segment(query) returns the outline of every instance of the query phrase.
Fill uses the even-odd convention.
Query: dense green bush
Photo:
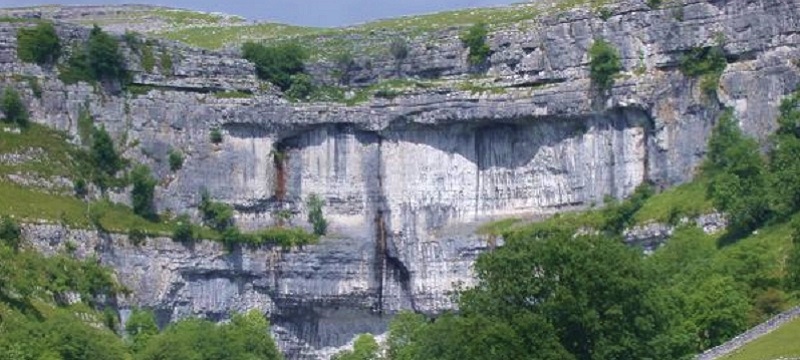
[[[294,43],[284,43],[276,45],[266,45],[249,42],[243,45],[242,49],[243,57],[255,64],[257,76],[261,79],[269,81],[281,88],[282,92],[288,90],[292,84],[291,77],[304,71],[304,63],[308,57],[307,52],[300,46]]]
[[[35,63],[42,65],[55,62],[59,58],[61,51],[61,47],[59,38],[52,23],[43,21],[33,28],[24,28],[19,30],[17,34],[17,53],[20,60],[27,62]]]
[[[95,25],[91,31],[88,41],[87,46],[89,65],[95,80],[124,80],[127,76],[124,59],[120,51],[118,40],[113,37]]]
[[[291,76],[291,85],[289,89],[285,93],[287,97],[291,99],[298,100],[306,100],[314,93],[315,89],[311,76],[303,73],[299,73]]]
[[[18,251],[20,247],[22,241],[22,237],[21,230],[19,226],[12,218],[8,217],[2,217],[0,220],[0,242],[10,247],[16,251]]]
[[[681,70],[686,76],[695,77],[700,77],[700,87],[703,92],[710,96],[714,95],[718,86],[720,77],[727,65],[727,61],[724,52],[720,46],[712,46],[714,47],[696,48],[692,49],[686,54],[681,57],[679,66]]]
[[[590,69],[590,77],[595,86],[602,90],[606,90],[610,89],[614,82],[614,78],[622,69],[619,53],[611,44],[603,39],[597,38],[589,49]]]
[[[12,123],[24,128],[28,126],[29,122],[29,116],[28,111],[19,94],[16,90],[11,87],[6,87],[0,100],[0,111],[2,111],[5,116],[3,120],[8,123]]]
[[[321,236],[326,234],[328,225],[327,221],[324,217],[322,210],[324,205],[324,201],[320,197],[315,194],[311,194],[306,203],[308,210],[308,222],[313,225],[314,234]]]
[[[190,218],[186,215],[181,215],[176,219],[177,223],[176,227],[173,231],[172,237],[173,241],[179,242],[185,244],[194,242],[197,238],[195,230]]]
[[[490,47],[486,42],[486,38],[488,34],[488,29],[485,23],[480,22],[473,25],[461,34],[460,38],[462,42],[469,50],[468,60],[469,64],[474,66],[483,64],[487,59],[491,51]]]
[[[223,140],[223,136],[221,130],[218,128],[212,128],[210,132],[210,141],[215,144],[221,144]]]
[[[169,161],[170,170],[174,172],[179,170],[183,167],[184,160],[183,156],[181,152],[173,149],[169,153],[169,157],[168,161]]]
[[[603,230],[614,234],[621,234],[623,230],[633,224],[633,218],[636,213],[654,193],[652,188],[649,184],[645,183],[638,187],[630,197],[620,203],[613,202],[607,205],[603,212],[605,220],[603,226]]]
[[[283,358],[270,334],[269,324],[264,315],[255,310],[245,314],[235,314],[228,323],[219,325],[207,320],[195,319],[187,319],[171,325],[159,334],[149,337],[141,350],[135,355],[135,360],[159,360],[163,359],[178,360],[236,360],[240,359],[279,360]]]
[[[243,233],[235,227],[230,227],[222,232],[221,241],[230,251],[237,245],[252,247],[257,247],[265,245],[275,245],[283,247],[292,247],[313,244],[317,243],[319,239],[317,235],[311,234],[300,228],[294,228],[274,227],[266,229],[253,233]]]
[[[124,161],[118,153],[114,146],[113,140],[103,126],[93,128],[91,139],[90,155],[95,172],[95,183],[103,189],[108,186],[110,182],[123,167]]]
[[[115,81],[125,85],[129,80],[129,74],[126,68],[125,61],[120,50],[118,40],[95,25],[91,31],[87,43],[72,49],[70,58],[66,67],[61,69],[61,80],[67,83],[75,83],[79,81],[93,82],[98,81],[104,82]]]
[[[709,140],[707,159],[703,166],[703,170],[710,180],[708,191],[708,195],[717,209],[724,212],[729,216],[730,230],[734,233],[743,233],[753,230],[765,222],[770,217],[768,180],[764,162],[759,151],[756,141],[744,135],[738,125],[732,111],[727,110],[720,118]]]
[[[370,334],[361,334],[356,340],[353,346],[353,350],[345,350],[334,355],[330,360],[380,360],[379,354],[380,348],[374,337]]]
[[[133,185],[131,195],[131,199],[134,213],[146,219],[155,220],[157,216],[153,201],[155,188],[157,181],[152,175],[151,169],[144,165],[137,165],[131,173],[131,181]]]
[[[206,191],[201,192],[201,202],[198,208],[202,215],[204,221],[206,225],[220,232],[224,231],[233,225],[233,207],[224,203],[211,200],[210,194]]]
[[[781,103],[778,121],[779,128],[772,138],[772,148],[769,154],[769,167],[771,175],[772,206],[778,215],[785,218],[800,210],[800,93],[795,93]]]

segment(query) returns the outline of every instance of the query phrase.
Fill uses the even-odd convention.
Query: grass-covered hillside
[[[797,319],[764,336],[748,344],[734,353],[722,359],[726,360],[769,360],[792,359],[800,358],[800,319]]]

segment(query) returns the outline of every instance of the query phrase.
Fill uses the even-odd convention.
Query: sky
[[[30,6],[46,4],[84,5],[140,3],[215,12],[220,12],[239,15],[251,20],[261,20],[309,26],[342,26],[366,22],[371,20],[463,8],[509,4],[521,2],[521,0],[69,0],[65,1],[53,0],[0,0],[0,7],[11,7]]]

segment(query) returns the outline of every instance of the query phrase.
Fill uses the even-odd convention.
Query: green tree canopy
[[[123,80],[127,75],[124,59],[119,48],[119,41],[95,25],[91,31],[87,45],[88,64],[95,80]]]
[[[287,42],[271,46],[249,42],[243,45],[242,49],[243,57],[255,64],[257,77],[269,81],[281,88],[282,91],[286,91],[291,87],[292,83],[291,76],[304,72],[304,63],[308,57],[307,52],[298,44]]]
[[[29,113],[18,92],[13,87],[6,87],[0,100],[0,110],[4,115],[4,122],[13,123],[21,127],[27,127],[29,120]]]
[[[154,204],[154,193],[157,180],[152,175],[150,168],[144,165],[137,165],[131,173],[131,178],[133,186],[131,197],[134,213],[135,213],[147,219],[154,220],[157,216]]]
[[[752,230],[766,221],[770,217],[768,179],[764,162],[759,151],[758,144],[752,139],[744,135],[739,127],[732,111],[727,110],[720,118],[709,140],[707,159],[703,166],[703,171],[710,179],[708,190],[708,195],[717,209],[724,212],[729,218],[731,233],[744,233]]]
[[[610,89],[614,82],[614,76],[622,70],[622,66],[619,53],[615,47],[604,39],[598,38],[593,43],[589,50],[590,68],[590,76],[593,82],[599,89],[604,90]]]
[[[48,21],[43,21],[32,28],[23,28],[18,30],[17,37],[17,53],[20,60],[27,62],[35,63],[42,65],[55,62],[61,54],[61,46],[59,38],[52,23]]]

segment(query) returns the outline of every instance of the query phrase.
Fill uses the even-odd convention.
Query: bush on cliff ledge
[[[57,60],[61,53],[61,47],[59,38],[52,23],[48,22],[40,22],[36,27],[30,28],[20,29],[17,34],[17,54],[21,61],[43,65],[54,62]]]
[[[593,83],[601,90],[606,90],[610,89],[614,82],[614,76],[620,72],[622,68],[619,52],[608,42],[603,39],[596,39],[589,50],[590,64],[590,76]]]

